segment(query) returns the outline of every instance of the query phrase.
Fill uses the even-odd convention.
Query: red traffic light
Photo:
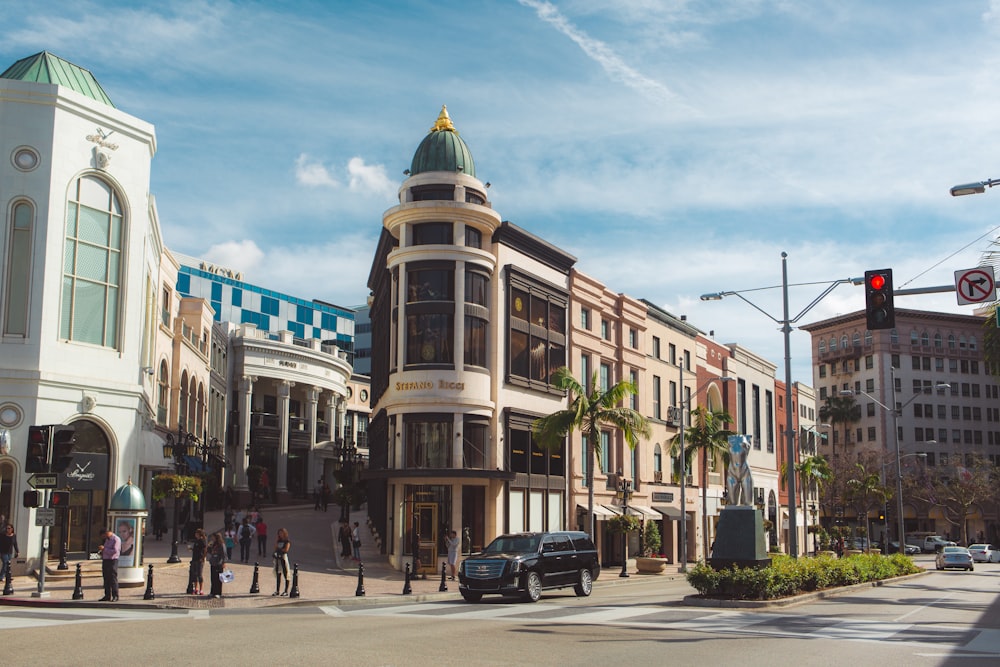
[[[870,277],[869,285],[873,289],[878,290],[882,290],[885,285],[885,277],[881,274],[875,274]]]
[[[52,491],[50,496],[49,503],[49,508],[65,508],[69,506],[70,496],[70,491]]]

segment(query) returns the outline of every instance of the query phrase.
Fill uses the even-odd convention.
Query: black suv
[[[586,532],[563,532],[510,534],[497,537],[481,553],[470,556],[462,562],[459,571],[459,590],[467,602],[478,602],[484,594],[519,595],[529,602],[537,602],[543,589],[558,589],[572,586],[579,597],[591,595],[593,581],[599,577],[600,569],[596,547]]]

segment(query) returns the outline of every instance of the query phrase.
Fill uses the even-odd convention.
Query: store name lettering
[[[297,368],[297,362],[280,360],[278,362],[278,366],[293,368]]]
[[[433,381],[407,382],[397,382],[395,385],[395,391],[431,390],[436,388],[443,390],[464,390],[464,382],[438,380],[436,386]]]
[[[212,265],[205,262],[202,262],[199,267],[202,270],[207,272],[236,280],[242,281],[242,272],[238,272],[228,268]]]

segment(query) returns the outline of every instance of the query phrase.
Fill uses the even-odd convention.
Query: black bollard
[[[155,595],[153,585],[154,576],[153,571],[153,564],[151,563],[148,568],[147,586],[143,598],[145,600],[155,600]]]
[[[356,590],[355,595],[357,597],[361,597],[366,595],[364,584],[364,568],[363,563],[359,562],[358,573],[358,581]]]
[[[299,570],[297,562],[293,566],[292,590],[289,594],[289,598],[296,598],[300,597],[300,594],[298,584],[298,572]]]
[[[259,563],[255,561],[255,567],[254,567],[252,583],[250,590],[250,594],[257,594],[260,592],[259,583]]]
[[[12,585],[12,579],[11,566],[8,566],[5,579],[5,583],[4,588],[2,594],[6,596],[7,595],[13,595],[14,591]]]
[[[62,543],[62,547],[60,556],[60,560],[57,566],[57,570],[68,570],[69,568],[66,559],[67,551],[68,547],[65,541]]]
[[[84,600],[84,594],[82,584],[82,574],[81,563],[76,563],[75,581],[75,585],[72,597],[73,600]]]
[[[439,589],[439,592],[444,592],[448,591],[448,587],[446,583],[446,568],[445,563],[442,563],[441,568],[441,577]]]
[[[412,594],[411,581],[410,564],[406,563],[405,572],[404,587],[402,593],[404,595]]]
[[[189,567],[189,580],[188,585],[186,590],[186,594],[191,595],[195,593],[196,588],[195,578],[194,563],[192,562]]]

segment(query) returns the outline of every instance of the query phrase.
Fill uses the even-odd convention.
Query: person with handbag
[[[224,567],[227,561],[227,554],[226,545],[222,533],[217,532],[212,535],[211,542],[208,548],[208,558],[210,565],[211,586],[210,591],[212,598],[222,598],[222,578]]]
[[[287,596],[289,592],[289,573],[288,552],[290,548],[290,542],[287,530],[284,528],[280,528],[277,533],[273,556],[274,562],[274,570],[276,578],[276,590],[271,596]],[[283,577],[285,583],[284,592],[281,592],[281,583]]]

